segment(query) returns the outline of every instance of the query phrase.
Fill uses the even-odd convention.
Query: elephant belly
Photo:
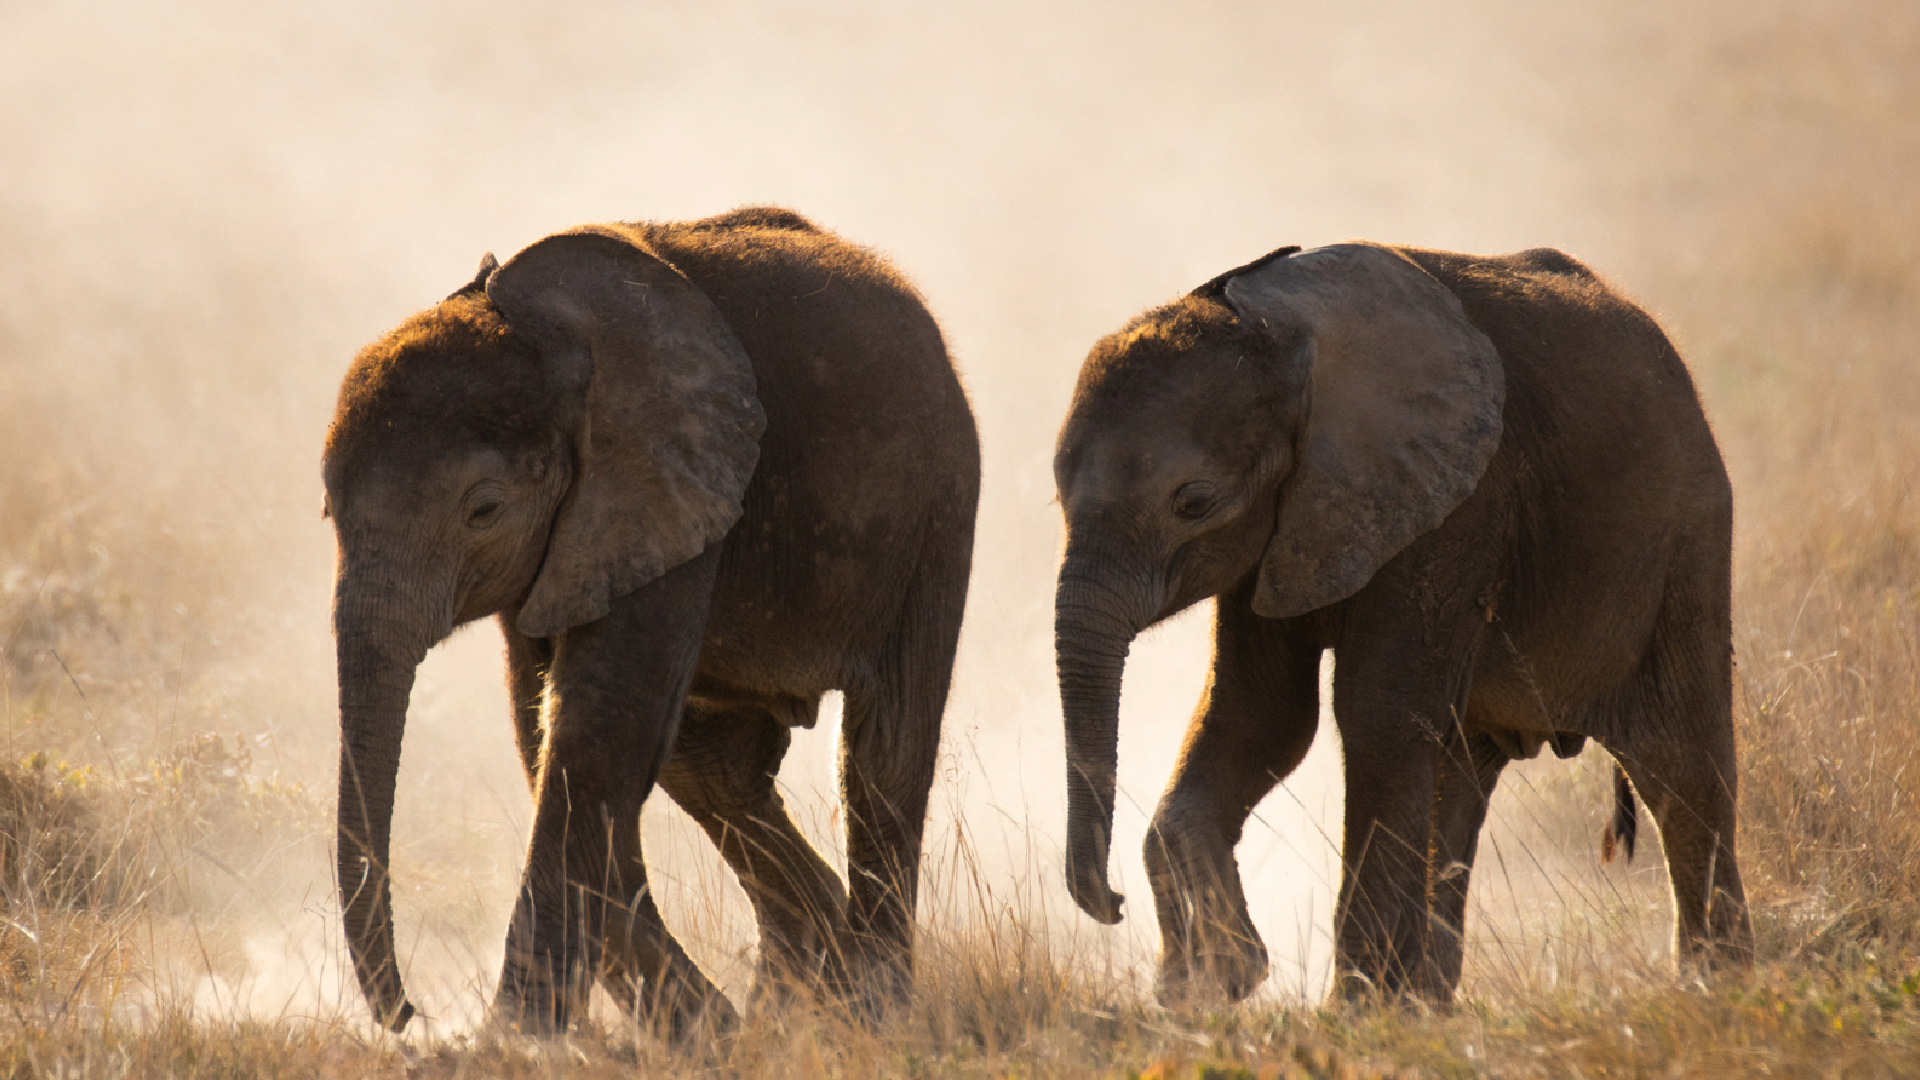
[[[1474,728],[1489,736],[1509,760],[1529,760],[1537,757],[1544,748],[1550,747],[1557,758],[1565,760],[1577,756],[1584,748],[1588,737],[1584,734],[1565,732],[1545,732],[1494,727],[1483,729]]]
[[[1532,758],[1548,745],[1563,759],[1578,754],[1586,737],[1607,738],[1621,721],[1622,698],[1638,681],[1651,646],[1652,617],[1629,626],[1574,619],[1566,612],[1554,612],[1554,617],[1537,625],[1542,633],[1530,633],[1520,620],[1497,619],[1483,640],[1475,663],[1468,715],[1469,725],[1491,734],[1512,759]]]
[[[729,684],[702,671],[697,674],[688,694],[689,705],[704,713],[728,713],[748,709],[763,711],[782,727],[813,729],[818,719],[820,699],[818,694],[803,696],[787,693],[759,691]]]
[[[835,520],[836,514],[796,515],[777,521],[745,519],[726,543],[694,691],[725,687],[725,694],[816,702],[820,694],[859,679],[899,622],[926,528],[913,514],[881,535],[867,535],[867,523]]]

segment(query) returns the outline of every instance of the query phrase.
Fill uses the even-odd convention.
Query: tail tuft
[[[1614,858],[1617,850],[1623,850],[1626,861],[1630,863],[1635,853],[1638,823],[1636,802],[1632,787],[1622,767],[1615,763],[1615,806],[1612,820],[1603,832],[1602,843],[1602,863],[1610,863]]]

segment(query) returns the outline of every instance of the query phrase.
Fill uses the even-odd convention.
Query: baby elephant
[[[911,287],[883,261],[785,210],[756,208],[694,222],[591,226],[544,238],[499,267],[489,255],[474,281],[365,349],[348,370],[327,442],[323,472],[339,550],[334,609],[342,734],[337,856],[345,925],[359,982],[378,1020],[398,1031],[411,1016],[396,959],[388,876],[393,798],[410,686],[423,655],[462,623],[498,614],[519,751],[536,805],[524,876],[508,935],[495,1015],[534,1032],[565,1026],[597,976],[622,1005],[675,1036],[703,1015],[725,1025],[732,1009],[665,930],[647,885],[637,815],[655,780],[708,832],[748,892],[762,932],[760,981],[818,978],[876,1008],[907,990],[924,816],[968,579],[979,474],[977,431],[936,325]],[[822,693],[844,690],[843,769],[849,888],[801,837],[773,784],[793,727],[813,725]]]
[[[1594,737],[1613,754],[1658,820],[1669,863],[1683,956],[1747,963],[1752,940],[1734,848],[1736,763],[1730,716],[1730,485],[1686,368],[1655,322],[1567,255],[1543,249],[1490,258],[1353,242],[1305,252],[1290,247],[1221,276],[1098,342],[1084,363],[1054,465],[1069,535],[1056,598],[1057,665],[1069,749],[1068,885],[1079,906],[1101,922],[1118,922],[1122,900],[1108,885],[1119,691],[1129,644],[1138,633],[1207,597],[1216,597],[1213,668],[1145,847],[1163,945],[1158,991],[1164,1001],[1246,996],[1266,977],[1266,952],[1250,921],[1232,850],[1253,807],[1301,761],[1316,733],[1320,656],[1335,653],[1333,710],[1345,758],[1346,808],[1335,948],[1338,992],[1449,1000],[1460,977],[1462,917],[1478,835],[1501,768],[1550,744],[1565,757]]]

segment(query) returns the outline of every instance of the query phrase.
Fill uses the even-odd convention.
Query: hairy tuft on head
[[[1307,367],[1293,361],[1299,343],[1287,329],[1256,328],[1245,324],[1221,298],[1192,292],[1146,312],[1095,344],[1082,368],[1067,421],[1057,444],[1057,454],[1088,432],[1174,427],[1224,461],[1255,462],[1274,452],[1275,433],[1289,428],[1303,398]]]
[[[1203,342],[1223,342],[1242,337],[1251,339],[1227,305],[1211,298],[1190,294],[1145,312],[1094,345],[1082,370],[1076,397],[1097,386],[1132,387],[1134,393],[1148,389],[1142,382],[1156,383],[1182,377],[1185,359]]]
[[[411,317],[357,355],[347,371],[327,438],[325,457],[331,463],[358,447],[396,437],[420,439],[449,435],[505,448],[536,443],[547,435],[547,410],[537,355],[513,335],[507,321],[482,293],[460,293]]]

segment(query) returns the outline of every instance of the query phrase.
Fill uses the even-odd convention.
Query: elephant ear
[[[1295,452],[1295,468],[1282,487],[1276,529],[1262,558],[1253,605],[1257,614],[1277,618],[1299,615],[1349,597],[1417,537],[1435,528],[1474,491],[1501,439],[1505,384],[1502,363],[1491,341],[1469,322],[1455,294],[1402,254],[1377,244],[1335,245],[1262,264],[1224,284],[1224,299],[1249,326],[1297,342],[1306,331],[1299,359],[1310,366],[1309,410]]]
[[[500,266],[493,253],[489,252],[483,255],[473,280],[448,296],[448,300],[463,297],[483,294],[492,275]]]
[[[606,615],[613,600],[642,587],[722,538],[742,514],[741,498],[755,468],[765,421],[750,361],[713,302],[674,268],[611,229],[588,228],[545,238],[513,257],[486,280],[487,295],[515,332],[539,352],[547,390],[575,444],[576,475],[554,523],[545,559],[518,617],[517,628],[531,637],[549,637]]]

